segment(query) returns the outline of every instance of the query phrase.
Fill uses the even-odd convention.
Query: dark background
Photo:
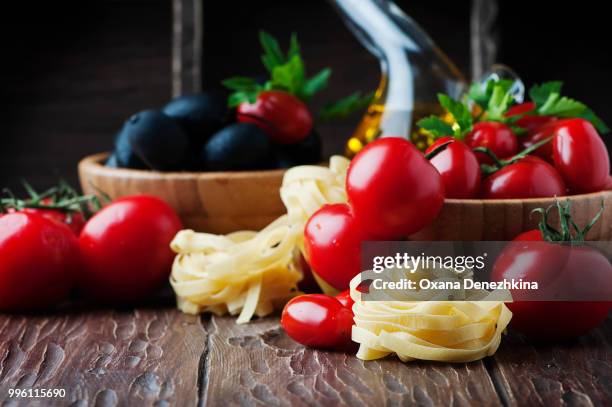
[[[170,98],[171,2],[158,0],[120,1],[91,0],[78,2],[45,2],[5,6],[0,17],[2,54],[2,125],[0,152],[0,186],[17,188],[22,178],[41,188],[56,182],[60,176],[77,185],[77,161],[85,155],[110,149],[115,132],[131,113],[164,104]],[[204,1],[205,28],[203,81],[206,88],[216,87],[220,80],[232,75],[261,73],[256,32],[262,27],[284,40],[292,30],[298,33],[310,73],[330,65],[334,71],[329,89],[315,101],[315,107],[358,89],[369,90],[378,82],[378,64],[351,35],[330,6],[323,0]],[[567,6],[555,1],[501,0],[498,25],[500,48],[497,60],[513,67],[528,83],[561,78],[566,82],[565,93],[587,103],[608,122],[612,124],[612,100],[609,74],[612,70],[606,2],[587,0]],[[397,4],[419,22],[465,73],[469,75],[469,1],[401,0]],[[356,123],[357,117],[351,121],[323,128],[327,153],[336,151]]]

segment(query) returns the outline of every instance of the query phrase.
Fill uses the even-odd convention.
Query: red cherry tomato
[[[554,116],[525,115],[517,120],[515,123],[518,127],[525,129],[530,134],[537,132],[542,127],[558,120]],[[511,107],[506,114],[506,117],[511,117],[535,110],[536,107],[534,102],[527,102]]]
[[[496,122],[480,122],[473,125],[473,130],[465,137],[465,142],[470,148],[483,147],[487,147],[499,158],[508,158],[518,153],[518,141],[516,136],[508,126],[502,123]],[[482,153],[475,153],[481,163],[491,164],[491,159]]]
[[[142,299],[158,288],[168,279],[174,255],[169,246],[171,241],[181,228],[181,222],[172,208],[158,197],[144,195],[119,198],[92,217],[83,230],[80,237],[80,246],[84,265],[82,283],[84,290],[90,296],[103,302],[114,303],[132,303]]]
[[[310,112],[305,104],[296,97],[286,92],[280,91],[266,91],[259,94],[254,104],[246,103],[240,104],[237,109],[237,120],[240,122],[255,124],[263,130],[275,141],[282,144],[292,144],[304,140],[310,133],[313,127],[313,120]]]
[[[72,231],[78,237],[84,226],[86,222],[84,217],[82,213],[78,212],[67,213],[63,211],[52,209],[24,208],[21,212],[32,213],[36,213],[46,218],[54,220],[58,222],[66,224]]]
[[[540,298],[536,301],[532,293],[512,292],[514,301],[507,304],[513,314],[511,326],[518,331],[528,336],[542,340],[555,340],[583,335],[601,324],[606,318],[611,308],[612,303],[604,301],[541,301],[556,294],[563,295],[581,290],[580,297],[589,298],[588,290],[606,288],[610,291],[611,284],[612,266],[605,256],[592,248],[584,246],[562,246],[557,244],[544,242],[540,230],[532,230],[516,237],[504,250],[495,263],[491,277],[492,281],[498,281],[522,278],[526,281],[534,281],[539,283],[538,290],[549,290],[549,294],[539,294]],[[611,298],[612,292],[608,292],[607,298]]]
[[[411,143],[404,139],[393,137],[385,137],[368,144],[361,152],[354,157],[347,172],[346,187],[349,203],[358,222],[368,235],[380,240],[389,240],[401,238],[417,232],[432,222],[440,211],[444,202],[444,188],[440,174]]]
[[[355,219],[349,207],[345,204],[333,204],[324,206],[312,215],[305,226],[304,243],[307,259],[312,269],[319,277],[338,290],[343,290],[347,289],[352,278],[361,271],[361,242],[368,239],[357,224]]]
[[[474,198],[478,193],[480,189],[481,179],[481,174],[480,165],[473,151],[462,142],[451,137],[443,137],[434,142],[426,151],[426,155],[439,146],[450,141],[452,142],[441,152],[430,159],[431,164],[437,169],[441,176],[443,181],[446,198],[463,199]]]
[[[521,137],[521,147],[524,149],[528,148],[546,139],[550,138],[552,139],[555,128],[555,122],[553,121],[538,128],[536,131]],[[552,141],[546,143],[531,153],[533,155],[537,156],[550,163],[553,163],[553,158]]]
[[[336,298],[322,294],[309,294],[296,297],[289,301],[282,312],[281,321],[281,326],[292,339],[306,346],[327,349],[331,348],[339,349],[348,347],[351,343],[351,333],[353,322],[353,314],[351,310],[343,306]]]
[[[599,191],[605,188],[608,182],[610,171],[609,155],[604,143],[594,127],[589,121],[578,118],[559,121],[555,126],[553,144],[553,158],[555,166],[565,180],[571,192],[576,193],[585,193]]]
[[[7,311],[41,309],[46,309],[65,299],[74,285],[76,275],[79,269],[79,251],[78,240],[70,229],[65,225],[35,213],[15,212],[0,217],[0,311]]]
[[[336,299],[345,307],[351,310],[354,303],[350,295],[350,290],[348,289],[344,291],[335,296]]]
[[[533,156],[528,156],[515,163],[507,166],[487,177],[483,182],[481,194],[482,198],[487,199],[519,199],[543,197],[563,196],[566,195],[566,187],[563,180],[557,171],[553,166],[538,158]]]

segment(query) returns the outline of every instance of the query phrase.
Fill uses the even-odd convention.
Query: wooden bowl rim
[[[231,171],[209,172],[192,172],[188,171],[176,172],[163,172],[152,170],[148,170],[121,168],[113,168],[103,165],[101,162],[110,156],[110,152],[104,152],[91,155],[84,157],[79,163],[79,168],[89,173],[94,173],[108,177],[120,178],[143,179],[198,179],[205,180],[259,178],[281,178],[287,169],[256,170],[252,171]]]
[[[281,178],[287,169],[281,169],[246,171],[206,172],[162,172],[151,170],[146,170],[105,167],[101,162],[110,155],[109,151],[87,156],[80,161],[79,168],[89,173],[94,173],[108,177],[140,179],[196,179],[205,180],[267,178]],[[504,205],[527,204],[547,206],[555,201],[556,197],[541,197],[539,198],[513,199],[445,199],[445,205]],[[604,190],[585,194],[569,195],[557,197],[561,200],[593,199],[599,196],[603,198],[612,195],[612,190]]]

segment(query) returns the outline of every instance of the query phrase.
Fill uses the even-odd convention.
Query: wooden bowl
[[[520,233],[537,227],[540,215],[530,213],[536,208],[545,208],[555,203],[555,198],[534,198],[530,199],[472,200],[447,199],[439,217],[430,225],[410,238],[416,240],[477,241],[483,240],[492,241],[500,241],[511,240]],[[603,200],[605,207],[604,212],[599,220],[593,227],[587,236],[588,240],[612,240],[612,191],[602,191],[594,193],[577,195],[558,198],[563,201],[570,199],[573,218],[579,227],[585,227],[600,209]],[[553,211],[550,219],[552,224],[558,227],[558,215]]]
[[[164,173],[146,170],[120,169],[105,167],[103,163],[109,154],[103,153],[85,157],[79,164],[79,177],[84,193],[100,195],[100,190],[113,199],[123,196],[144,193],[157,196],[165,200],[176,210],[183,222],[184,227],[204,232],[217,233],[227,233],[239,230],[259,230],[286,212],[279,196],[284,170],[273,170],[230,172],[178,172]]]
[[[109,154],[99,154],[84,158],[79,165],[79,175],[84,193],[99,194],[99,189],[114,199],[122,196],[141,193],[156,195],[168,202],[178,213],[186,228],[212,233],[227,233],[239,230],[259,230],[283,214],[285,210],[279,195],[284,170],[228,172],[192,173],[187,172],[163,173],[153,171],[107,168],[102,163]],[[537,198],[533,199],[483,200],[465,200],[447,199],[439,217],[432,224],[410,238],[417,240],[462,240],[466,241],[491,240],[510,240],[522,232],[537,227],[539,216],[530,214],[534,208],[546,207],[554,203],[554,198]],[[587,224],[599,211],[602,199],[605,203],[605,212],[588,235],[589,240],[612,240],[612,190],[595,193],[565,197],[559,199],[571,199],[574,220],[581,227]],[[559,220],[554,212],[550,220],[555,223]]]

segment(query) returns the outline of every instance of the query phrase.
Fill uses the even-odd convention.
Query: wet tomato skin
[[[273,141],[282,144],[291,144],[299,142],[305,139],[310,133],[313,127],[313,119],[311,114],[306,105],[295,96],[283,91],[264,91],[259,94],[254,104],[245,102],[240,104],[237,109],[237,118],[238,122],[255,124],[268,134]]]
[[[481,183],[481,175],[480,164],[476,156],[469,147],[462,142],[452,137],[442,137],[434,142],[426,151],[426,155],[431,152],[440,145],[450,142],[445,149],[430,159],[431,164],[437,169],[441,176],[443,181],[446,198],[461,199],[467,199],[476,197],[479,192]]]
[[[580,118],[560,120],[556,125],[552,144],[554,164],[565,180],[572,193],[586,193],[599,191],[605,188],[609,180],[610,170],[609,155],[605,144],[594,127],[589,121]]]
[[[352,278],[361,271],[361,242],[368,239],[359,226],[348,205],[344,204],[325,205],[311,216],[305,227],[304,238],[304,243],[307,259],[313,272],[329,284],[338,290],[343,290],[347,289]]]
[[[293,298],[286,304],[281,317],[281,325],[290,338],[306,346],[324,349],[340,349],[351,345],[351,333],[353,322],[353,312],[347,308],[336,298],[322,294],[308,294]]]
[[[513,164],[511,164],[490,175],[483,181],[481,195],[485,199],[519,199],[543,197],[563,196],[566,195],[566,186],[561,176],[554,167],[541,159],[534,156],[527,156]]]
[[[519,145],[517,137],[507,125],[499,122],[484,122],[475,123],[472,131],[466,135],[465,142],[470,148],[483,147],[488,147],[499,159],[508,158],[518,153]],[[478,152],[476,155],[481,163],[485,163],[489,164],[493,161],[483,153]]]
[[[347,173],[346,186],[348,200],[357,222],[371,238],[381,240],[392,240],[402,238],[417,232],[429,224],[438,216],[444,201],[444,186],[439,172],[412,143],[402,138],[392,137],[384,137],[370,143],[358,154],[352,160]]]

